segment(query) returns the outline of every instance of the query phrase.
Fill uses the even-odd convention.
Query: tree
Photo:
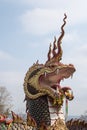
[[[0,114],[4,114],[9,115],[10,110],[12,106],[11,102],[12,98],[11,98],[10,94],[6,88],[7,87],[0,87]]]

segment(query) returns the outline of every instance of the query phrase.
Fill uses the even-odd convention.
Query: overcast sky
[[[55,35],[58,39],[58,35],[59,37],[61,31],[60,28],[63,23],[62,20],[64,16],[64,13],[68,14],[67,15],[67,23],[65,27],[65,34],[64,38],[62,42],[63,53],[63,57],[62,62],[66,64],[73,63],[76,69],[76,71],[74,74],[72,79],[68,79],[61,83],[62,86],[70,86],[73,90],[75,98],[72,102],[69,102],[69,115],[80,115],[84,113],[87,109],[87,53],[87,13],[86,15],[87,9],[87,1],[85,0],[42,0],[44,1],[38,0],[0,0],[0,86],[5,86],[8,90],[11,93],[13,102],[12,102],[14,107],[12,109],[16,112],[21,112],[25,111],[25,103],[23,103],[24,98],[23,85],[25,75],[28,69],[32,64],[38,60],[39,60],[39,63],[43,63],[44,64],[47,59],[47,55],[50,42],[52,43]]]

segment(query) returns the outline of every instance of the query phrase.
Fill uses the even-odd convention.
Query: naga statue
[[[64,27],[66,23],[66,19],[67,17],[65,13],[64,15],[63,24],[61,27],[61,33],[58,39],[57,40],[55,36],[54,39],[53,45],[50,44],[48,53],[48,57],[47,61],[43,64],[39,64],[38,61],[31,66],[27,72],[24,79],[24,89],[26,105],[26,109],[27,117],[26,121],[25,121],[20,117],[13,112],[12,113],[12,118],[11,120],[7,120],[6,116],[2,116],[4,115],[0,114],[0,130],[46,130],[73,130],[77,129],[80,130],[79,128],[84,126],[84,128],[87,128],[87,123],[82,121],[76,120],[72,120],[65,122],[65,118],[63,113],[62,108],[64,100],[65,97],[66,101],[71,100],[73,100],[74,97],[73,92],[71,88],[66,86],[67,87],[62,87],[61,85],[61,81],[68,78],[73,76],[73,74],[76,70],[74,66],[75,65],[70,64],[68,65],[61,62],[63,53],[61,45],[63,37],[64,37]]]
[[[48,53],[48,58],[45,64],[39,64],[38,61],[31,66],[27,72],[24,81],[24,87],[26,106],[26,112],[30,114],[31,117],[35,120],[37,125],[37,129],[40,129],[42,123],[43,123],[48,127],[53,125],[56,121],[56,120],[61,119],[65,124],[65,120],[64,115],[62,109],[63,101],[65,97],[67,100],[71,100],[74,98],[72,90],[70,87],[61,87],[60,83],[61,81],[61,80],[69,78],[71,75],[71,78],[74,72],[75,72],[75,68],[74,65],[71,64],[67,65],[60,62],[62,58],[62,50],[61,45],[64,34],[64,27],[66,23],[66,19],[67,17],[65,13],[64,15],[63,24],[61,27],[61,34],[57,40],[55,36],[54,38],[53,47],[50,43],[50,45]]]

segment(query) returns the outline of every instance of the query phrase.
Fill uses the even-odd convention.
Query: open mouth
[[[61,68],[56,67],[54,71],[53,69],[53,72],[50,73],[44,72],[44,74],[40,76],[39,81],[39,82],[41,85],[42,86],[45,88],[49,87],[51,89],[55,92],[58,92],[59,90],[63,90],[67,98],[68,98],[68,94],[71,99],[72,92],[70,96],[70,92],[68,91],[69,89],[72,90],[70,88],[62,89],[65,88],[61,86],[60,83],[61,81],[70,77],[72,78],[73,76],[74,71],[75,73],[75,68],[74,67],[70,65],[71,66],[64,66]]]
[[[73,76],[74,71],[75,73],[75,68],[71,66],[67,67],[69,66],[66,67],[66,66],[62,68],[57,68],[52,72],[50,73],[44,72],[44,75],[40,76],[40,82],[43,82],[44,84],[53,88],[59,87],[60,89],[60,83],[61,81],[70,77],[72,78]]]

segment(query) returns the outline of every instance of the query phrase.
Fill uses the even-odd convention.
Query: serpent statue
[[[63,24],[61,27],[61,34],[58,39],[57,41],[56,37],[54,37],[53,48],[51,44],[48,52],[48,60],[44,63],[46,64],[39,64],[38,61],[30,67],[26,74],[24,81],[24,87],[26,106],[26,112],[30,114],[32,118],[36,121],[37,127],[37,129],[40,129],[41,124],[43,123],[48,127],[53,125],[58,118],[62,119],[65,124],[65,122],[64,115],[62,111],[62,107],[64,98],[65,98],[68,100],[72,100],[74,96],[73,95],[72,89],[69,87],[61,87],[60,83],[61,81],[62,80],[71,77],[69,76],[73,77],[72,76],[75,71],[75,69],[74,65],[71,64],[67,65],[60,62],[62,58],[62,49],[61,47],[62,39],[64,35],[64,27],[66,23],[66,19],[67,17],[65,13],[64,15]]]
[[[26,110],[27,116],[26,121],[17,115],[13,112],[12,113],[12,119],[9,119],[8,121],[7,117],[1,114],[0,115],[0,130],[69,130],[74,130],[81,127],[78,126],[83,123],[84,128],[86,128],[87,124],[86,122],[80,121],[80,123],[78,123],[79,121],[79,119],[75,121],[72,120],[65,122],[65,118],[63,113],[62,108],[64,100],[65,97],[66,101],[71,100],[74,98],[72,89],[69,87],[62,87],[60,84],[62,79],[63,80],[73,76],[73,74],[76,70],[74,66],[75,65],[70,64],[68,65],[61,62],[63,53],[61,45],[63,37],[64,37],[64,27],[66,23],[66,19],[67,17],[65,13],[64,15],[63,24],[61,27],[61,33],[58,39],[57,40],[55,36],[54,39],[53,45],[50,44],[48,53],[48,57],[47,61],[43,64],[39,64],[39,62],[38,61],[31,66],[27,72],[24,79],[24,85],[23,83],[25,96],[26,106]]]

